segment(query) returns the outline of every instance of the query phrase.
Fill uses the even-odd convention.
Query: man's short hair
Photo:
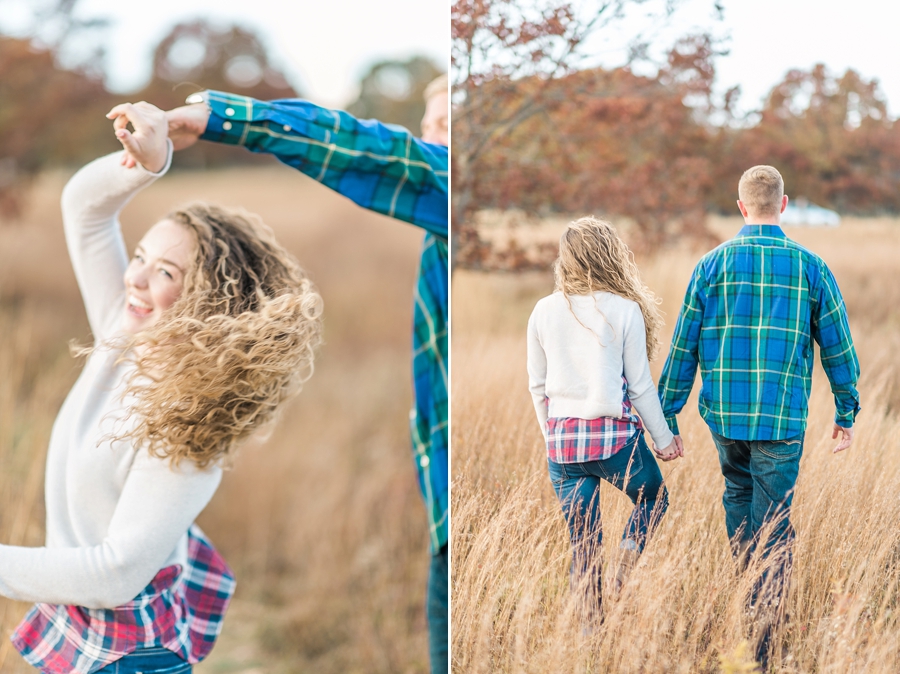
[[[759,165],[746,170],[739,181],[739,198],[749,213],[759,216],[777,216],[781,211],[781,206],[784,193],[784,181],[778,170],[771,166],[765,165]]]
[[[449,82],[447,74],[442,74],[428,84],[424,91],[424,98],[427,102],[432,96],[442,93],[445,93],[449,95]]]

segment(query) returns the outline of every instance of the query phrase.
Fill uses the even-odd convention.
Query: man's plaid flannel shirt
[[[775,440],[791,438],[805,432],[814,358],[813,341],[819,344],[822,364],[831,385],[836,407],[835,423],[850,428],[860,408],[856,387],[860,368],[852,341],[843,300],[833,275],[820,258],[789,239],[777,225],[747,225],[733,238],[704,256],[696,266],[676,325],[672,345],[659,382],[659,393],[664,414],[673,433],[678,434],[676,416],[686,403],[699,364],[702,381],[698,403],[701,415],[714,432],[734,440]]]
[[[359,120],[346,112],[327,109],[302,100],[290,99],[267,102],[210,90],[207,101],[212,112],[203,139],[248,147],[251,151],[271,153],[281,161],[345,196],[362,207],[404,221],[426,230],[415,294],[413,336],[413,374],[415,405],[411,413],[411,434],[421,488],[429,515],[432,553],[437,553],[448,540],[448,326],[448,148],[415,139],[408,130],[371,120]]]

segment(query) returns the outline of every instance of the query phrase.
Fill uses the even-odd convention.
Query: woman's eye
[[[173,276],[166,269],[162,268],[161,267],[160,271],[162,274],[171,280],[174,280]]]

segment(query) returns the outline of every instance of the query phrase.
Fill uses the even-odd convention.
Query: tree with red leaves
[[[492,252],[472,224],[474,212],[485,207],[582,210],[627,215],[634,219],[645,243],[655,246],[667,238],[673,219],[678,221],[673,229],[706,237],[702,214],[705,183],[710,177],[703,154],[709,136],[697,119],[711,103],[713,45],[707,36],[682,40],[672,51],[655,79],[634,75],[627,66],[614,70],[581,70],[585,41],[592,32],[612,26],[630,3],[625,0],[596,2],[591,11],[568,2],[513,2],[509,0],[458,0],[452,7],[453,70],[454,74],[452,224],[454,261],[460,265],[482,267]]]

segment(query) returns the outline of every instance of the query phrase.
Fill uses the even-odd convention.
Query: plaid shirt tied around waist
[[[699,366],[702,382],[699,397],[700,414],[714,432],[733,440],[784,440],[805,432],[814,358],[814,342],[819,344],[821,362],[829,380],[836,407],[835,424],[851,427],[859,410],[859,397],[856,387],[860,370],[849,327],[845,306],[834,277],[822,259],[787,238],[777,225],[747,225],[733,238],[705,255],[696,266],[688,287],[659,384],[659,392],[663,410],[672,433],[679,434],[676,418],[687,400]]]
[[[635,414],[631,403],[627,395],[627,381],[623,375],[623,398],[621,418],[601,417],[594,419],[566,418],[556,418],[552,417],[547,420],[547,442],[548,458],[555,463],[581,463],[608,459],[628,445],[643,428],[640,418]]]
[[[186,569],[176,565],[161,569],[148,586],[133,601],[114,609],[91,609],[75,606],[35,604],[13,633],[12,642],[27,662],[45,674],[91,674],[140,648],[163,647],[177,654],[189,663],[196,664],[209,654],[221,630],[223,618],[235,587],[234,574],[197,525],[188,529],[188,559]]]
[[[305,100],[289,99],[266,102],[212,90],[206,97],[212,113],[202,139],[243,146],[255,152],[272,153],[276,158],[355,202],[359,206],[415,225],[426,231],[415,290],[413,337],[413,379],[415,402],[411,415],[411,436],[420,486],[428,513],[432,554],[437,554],[448,539],[449,479],[448,437],[448,214],[448,148],[422,141],[403,128],[370,120],[359,120],[348,113],[319,107]]]

